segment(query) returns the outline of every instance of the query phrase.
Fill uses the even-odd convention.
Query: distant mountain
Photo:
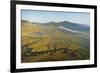
[[[56,22],[51,22],[45,23],[35,22],[31,22],[24,20],[22,20],[22,24],[26,26],[27,25],[31,25],[31,26],[35,24],[39,25],[43,25],[54,26],[62,28],[63,27],[65,29],[69,29],[67,30],[71,29],[69,30],[74,31],[76,32],[77,31],[86,33],[90,32],[90,27],[87,25],[77,23],[73,23],[68,21]]]
[[[55,26],[59,26],[59,24],[55,22],[47,22],[49,23],[45,23],[42,25],[46,25]]]
[[[84,32],[90,32],[90,27],[87,25],[82,24],[74,23],[67,21],[63,21],[61,22],[55,22],[43,23],[46,25],[50,25],[62,27],[66,28],[77,31]]]
[[[24,26],[32,26],[34,25],[30,22],[26,20],[21,20],[21,24]]]
[[[72,30],[84,32],[90,32],[90,27],[87,25],[80,24],[76,23],[68,22],[69,21],[65,21],[57,23],[61,26],[66,27],[64,28],[68,28]]]

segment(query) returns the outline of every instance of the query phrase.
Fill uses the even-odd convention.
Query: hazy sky
[[[28,10],[22,10],[21,15],[22,13],[22,20],[27,20],[33,22],[39,22],[43,23],[55,21],[55,22],[66,21],[70,21],[71,22],[84,24],[89,25],[90,23],[90,14],[88,13],[84,13],[80,12],[82,13],[78,12],[63,12],[49,11],[42,11]]]

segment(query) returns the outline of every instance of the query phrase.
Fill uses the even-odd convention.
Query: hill
[[[21,34],[22,32],[21,37],[21,51],[22,63],[29,62],[34,62],[51,61],[55,61],[72,60],[85,60],[90,58],[90,43],[89,30],[89,26],[73,23],[67,21],[59,22],[55,22],[43,23],[35,22],[23,21],[22,19],[22,29]]]

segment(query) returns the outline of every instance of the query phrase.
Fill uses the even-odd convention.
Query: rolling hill
[[[21,43],[22,43],[21,46],[22,47],[21,49],[22,61],[23,63],[28,62],[33,62],[50,61],[55,61],[72,60],[82,60],[89,59],[90,57],[90,43],[89,30],[90,30],[89,26],[75,23],[70,22],[66,21],[58,22],[51,22],[45,23],[35,22],[31,22],[24,20],[21,21],[22,27],[22,29],[21,34],[22,32],[21,38],[22,36]]]

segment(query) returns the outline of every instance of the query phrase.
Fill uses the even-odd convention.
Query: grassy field
[[[22,63],[35,62],[53,61],[57,61],[70,60],[85,60],[90,58],[90,54],[89,37],[90,36],[82,34],[74,33],[67,31],[62,30],[56,26],[52,26],[40,24],[24,23],[22,23],[22,29],[21,34],[22,32],[21,39],[21,61]]]

